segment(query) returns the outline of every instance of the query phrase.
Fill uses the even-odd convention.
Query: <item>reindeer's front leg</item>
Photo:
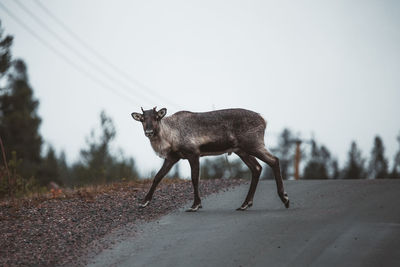
[[[169,171],[173,166],[175,163],[179,161],[179,158],[171,155],[169,155],[165,160],[162,167],[161,168],[156,175],[154,179],[151,187],[149,191],[145,197],[143,203],[139,206],[143,208],[147,206],[151,200],[155,190],[157,186],[162,179]]]
[[[185,211],[190,212],[194,212],[198,210],[200,208],[202,208],[201,204],[201,200],[199,194],[198,186],[199,182],[199,157],[197,156],[192,156],[192,157],[188,159],[191,167],[191,178],[193,186],[194,192],[194,202],[191,208]]]

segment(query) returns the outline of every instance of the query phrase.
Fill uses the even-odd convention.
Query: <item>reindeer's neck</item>
[[[154,138],[150,140],[152,147],[156,154],[162,158],[166,158],[168,154],[176,143],[175,138],[176,140],[176,130],[172,129],[168,123],[168,121],[161,120],[159,127],[159,130],[157,134]]]

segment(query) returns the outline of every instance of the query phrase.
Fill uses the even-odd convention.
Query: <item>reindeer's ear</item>
[[[137,121],[143,122],[144,119],[142,114],[134,112],[130,115],[134,118],[132,119],[135,119]]]
[[[166,115],[167,111],[167,109],[165,108],[160,109],[157,113],[157,119],[160,120]]]

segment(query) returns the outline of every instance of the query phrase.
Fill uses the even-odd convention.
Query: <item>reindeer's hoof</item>
[[[203,207],[202,206],[201,204],[197,204],[199,205],[194,205],[190,208],[185,211],[187,212],[195,212],[199,209]]]
[[[282,200],[286,208],[289,208],[290,203],[287,193],[284,193],[283,199]]]
[[[253,205],[253,202],[249,202],[242,205],[242,206],[236,209],[238,211],[244,211],[246,210]]]
[[[138,208],[145,208],[147,206],[149,206],[147,205],[151,202],[150,201],[146,201],[138,206],[140,207]]]
[[[284,204],[286,208],[289,208],[290,204],[290,202],[288,198],[287,200]]]

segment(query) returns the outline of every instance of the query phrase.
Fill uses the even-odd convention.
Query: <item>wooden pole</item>
[[[301,153],[300,148],[301,142],[302,141],[298,140],[296,142],[295,163],[294,161],[295,167],[295,172],[294,176],[295,180],[298,180],[299,178],[299,166],[301,158]]]

